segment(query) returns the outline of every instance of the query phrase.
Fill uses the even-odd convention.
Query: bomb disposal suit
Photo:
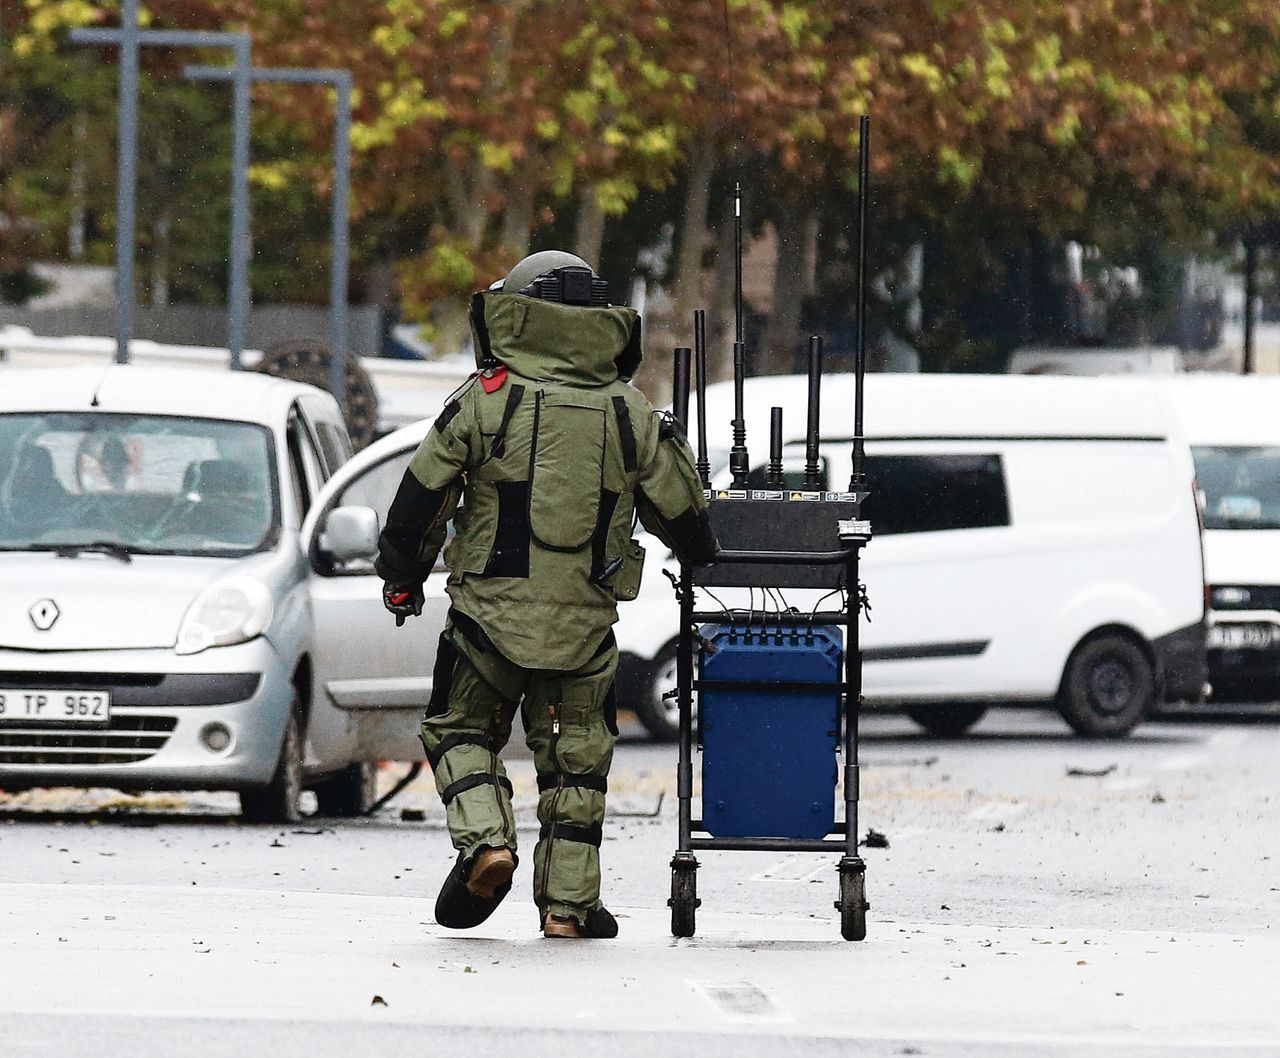
[[[608,774],[617,733],[614,682],[618,655],[612,627],[618,601],[635,597],[644,553],[631,538],[635,516],[686,563],[706,564],[717,550],[692,455],[675,421],[657,413],[629,381],[641,361],[639,316],[626,308],[590,303],[591,284],[603,285],[579,259],[549,251],[520,262],[502,286],[474,296],[470,318],[480,371],[450,399],[415,454],[388,513],[378,563],[392,613],[412,614],[453,519],[456,532],[445,552],[452,608],[438,647],[433,694],[420,731],[459,858],[437,901],[437,920],[456,929],[482,922],[509,890],[517,839],[509,782],[499,757],[519,706],[538,775],[540,837],[534,854],[533,891],[548,936],[613,936],[617,925],[599,901],[599,858]],[[548,273],[543,266],[567,260],[576,265]],[[576,288],[580,304],[565,303]]]

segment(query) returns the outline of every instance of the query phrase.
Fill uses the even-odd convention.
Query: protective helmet
[[[545,250],[528,256],[514,266],[504,280],[490,288],[572,305],[589,306],[603,306],[609,304],[608,284],[580,257],[561,250]]]

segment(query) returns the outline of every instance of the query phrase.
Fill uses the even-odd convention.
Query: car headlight
[[[212,584],[197,595],[181,622],[175,648],[177,654],[194,654],[214,646],[232,645],[248,641],[263,633],[270,623],[273,611],[270,594],[261,582],[249,577],[230,577]]]

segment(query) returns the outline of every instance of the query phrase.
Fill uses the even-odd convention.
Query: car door
[[[352,760],[409,760],[423,757],[417,729],[431,693],[436,646],[450,602],[444,590],[447,575],[441,565],[426,582],[424,613],[399,627],[381,603],[382,582],[374,570],[372,556],[341,562],[324,552],[324,527],[330,513],[339,506],[367,507],[376,512],[381,524],[421,435],[411,433],[399,447],[381,444],[356,456],[339,471],[317,498],[315,510],[304,529],[304,544],[311,566],[309,581],[314,627],[313,673],[316,701],[331,711],[346,744],[345,753]]]

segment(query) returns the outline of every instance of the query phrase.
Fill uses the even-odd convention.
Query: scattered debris
[[[1166,803],[1166,800],[1158,790],[1151,798],[1151,804],[1161,804]]]
[[[381,1006],[385,1007],[389,1005],[381,995],[375,995],[372,997],[370,1005],[373,1006]]]
[[[472,974],[477,973],[470,964],[464,966],[463,973],[468,974]]]
[[[991,832],[1000,833],[1004,832],[1006,828],[1005,824],[1002,822],[991,828],[990,827]]]
[[[1082,966],[1087,965],[1087,961],[1085,960],[1081,959],[1076,962],[1076,966]]]
[[[866,836],[861,843],[862,846],[869,848],[889,848],[889,840],[885,834],[872,828],[868,828]]]
[[[280,842],[278,838],[274,838],[269,847],[278,848],[287,847],[284,843]]]
[[[322,827],[314,829],[293,829],[290,833],[295,835],[316,836],[335,832],[330,828]]]
[[[405,807],[401,809],[400,817],[401,821],[408,822],[424,822],[426,817],[425,811],[422,809]]]
[[[1101,769],[1092,769],[1073,767],[1068,767],[1065,774],[1069,777],[1093,777],[1098,778],[1107,776],[1116,771],[1117,765],[1113,763]]]

